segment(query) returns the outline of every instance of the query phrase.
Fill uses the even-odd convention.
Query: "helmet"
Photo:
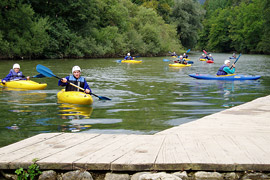
[[[183,58],[182,54],[179,58]]]
[[[225,64],[229,63],[231,61],[229,60],[225,60],[224,63]]]
[[[212,56],[210,53],[209,56]]]
[[[128,56],[130,56],[130,53],[127,53]]]
[[[203,57],[205,54],[202,54]]]
[[[81,68],[78,66],[74,66],[72,69],[72,73],[75,71],[81,71]]]
[[[16,63],[16,64],[13,65],[13,69],[18,68],[20,69],[20,65]]]

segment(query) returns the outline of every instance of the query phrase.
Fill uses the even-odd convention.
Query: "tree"
[[[179,37],[183,46],[187,48],[191,48],[195,46],[199,37],[198,35],[198,31],[202,28],[202,18],[204,13],[199,3],[191,0],[176,0],[175,6],[173,9],[171,17],[171,21],[176,24]]]

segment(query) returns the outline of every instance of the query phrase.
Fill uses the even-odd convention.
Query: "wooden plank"
[[[0,148],[0,156],[4,156],[4,155],[9,153],[14,152],[21,149],[27,147],[25,146],[30,146],[37,143],[47,140],[51,138],[53,138],[62,134],[64,133],[42,133],[44,134],[39,134],[34,136],[30,138],[25,139],[15,143],[9,145],[4,147]]]
[[[125,154],[113,162],[112,162],[111,166],[111,170],[124,171],[133,171],[150,170],[154,170],[154,164],[158,154],[161,146],[164,140],[165,136],[161,136],[157,135],[153,136],[154,135],[140,135],[137,140],[136,138],[134,141],[133,147],[135,143],[136,145],[135,147]]]
[[[60,168],[65,169],[73,169],[73,163],[91,154],[115,143],[116,142],[121,141],[125,138],[129,136],[129,135],[106,134],[105,134],[100,135],[94,138],[86,140],[82,143],[72,147],[63,151],[58,152],[39,161],[39,164],[41,168],[43,168],[48,169],[58,165],[59,164],[67,164],[70,166],[63,166]],[[107,161],[103,168],[105,169],[109,169],[110,165],[110,161]],[[97,166],[100,168],[102,167]]]
[[[190,159],[188,154],[184,148],[184,146],[182,143],[179,139],[178,135],[174,134],[170,135],[166,135],[165,138],[164,143],[163,143],[156,159],[154,168],[157,170],[179,170],[190,169],[191,160]]]
[[[97,170],[110,170],[112,162],[118,159],[136,147],[137,147],[137,143],[135,142],[139,141],[144,138],[144,136],[138,135],[129,135],[116,141],[110,144],[106,144],[103,148],[97,151],[87,155],[75,162],[74,163],[74,169],[78,169]]]
[[[100,135],[96,134],[81,134],[77,133],[73,134],[71,133],[67,133],[66,136],[59,136],[58,139],[51,140],[51,141],[40,144],[37,144],[41,147],[35,149],[35,152],[27,154],[25,153],[25,151],[19,153],[25,154],[25,156],[17,158],[12,161],[10,161],[10,169],[14,169],[23,165],[27,165],[31,164],[33,159],[36,158],[40,160],[41,160],[54,154],[65,150],[75,146],[79,146],[82,143],[88,140],[96,137]],[[72,169],[72,162],[69,162],[65,164],[58,163],[58,159],[55,159],[55,163],[53,164],[56,166],[51,166],[51,169]],[[25,150],[28,151],[29,149]],[[69,155],[72,156],[72,154]]]

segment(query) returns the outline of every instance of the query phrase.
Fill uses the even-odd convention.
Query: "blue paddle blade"
[[[99,96],[97,97],[101,100],[111,100],[111,99],[103,96]]]
[[[117,63],[121,63],[122,60],[116,60]]]
[[[37,72],[38,72],[44,76],[49,77],[54,77],[52,76],[56,77],[56,75],[54,75],[52,71],[48,68],[42,65],[38,64],[36,67]]]
[[[191,61],[187,61],[188,64],[193,64],[195,62]]]
[[[167,62],[171,60],[165,59],[162,60],[165,62]]]
[[[32,76],[32,78],[40,78],[47,77],[41,74],[37,74],[39,75]]]
[[[190,49],[188,49],[186,53],[190,52]]]

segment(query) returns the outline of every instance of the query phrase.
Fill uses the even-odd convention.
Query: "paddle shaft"
[[[241,52],[238,57],[233,64],[236,64],[236,63],[240,57],[241,56]],[[233,67],[233,65],[229,68],[232,69]]]

